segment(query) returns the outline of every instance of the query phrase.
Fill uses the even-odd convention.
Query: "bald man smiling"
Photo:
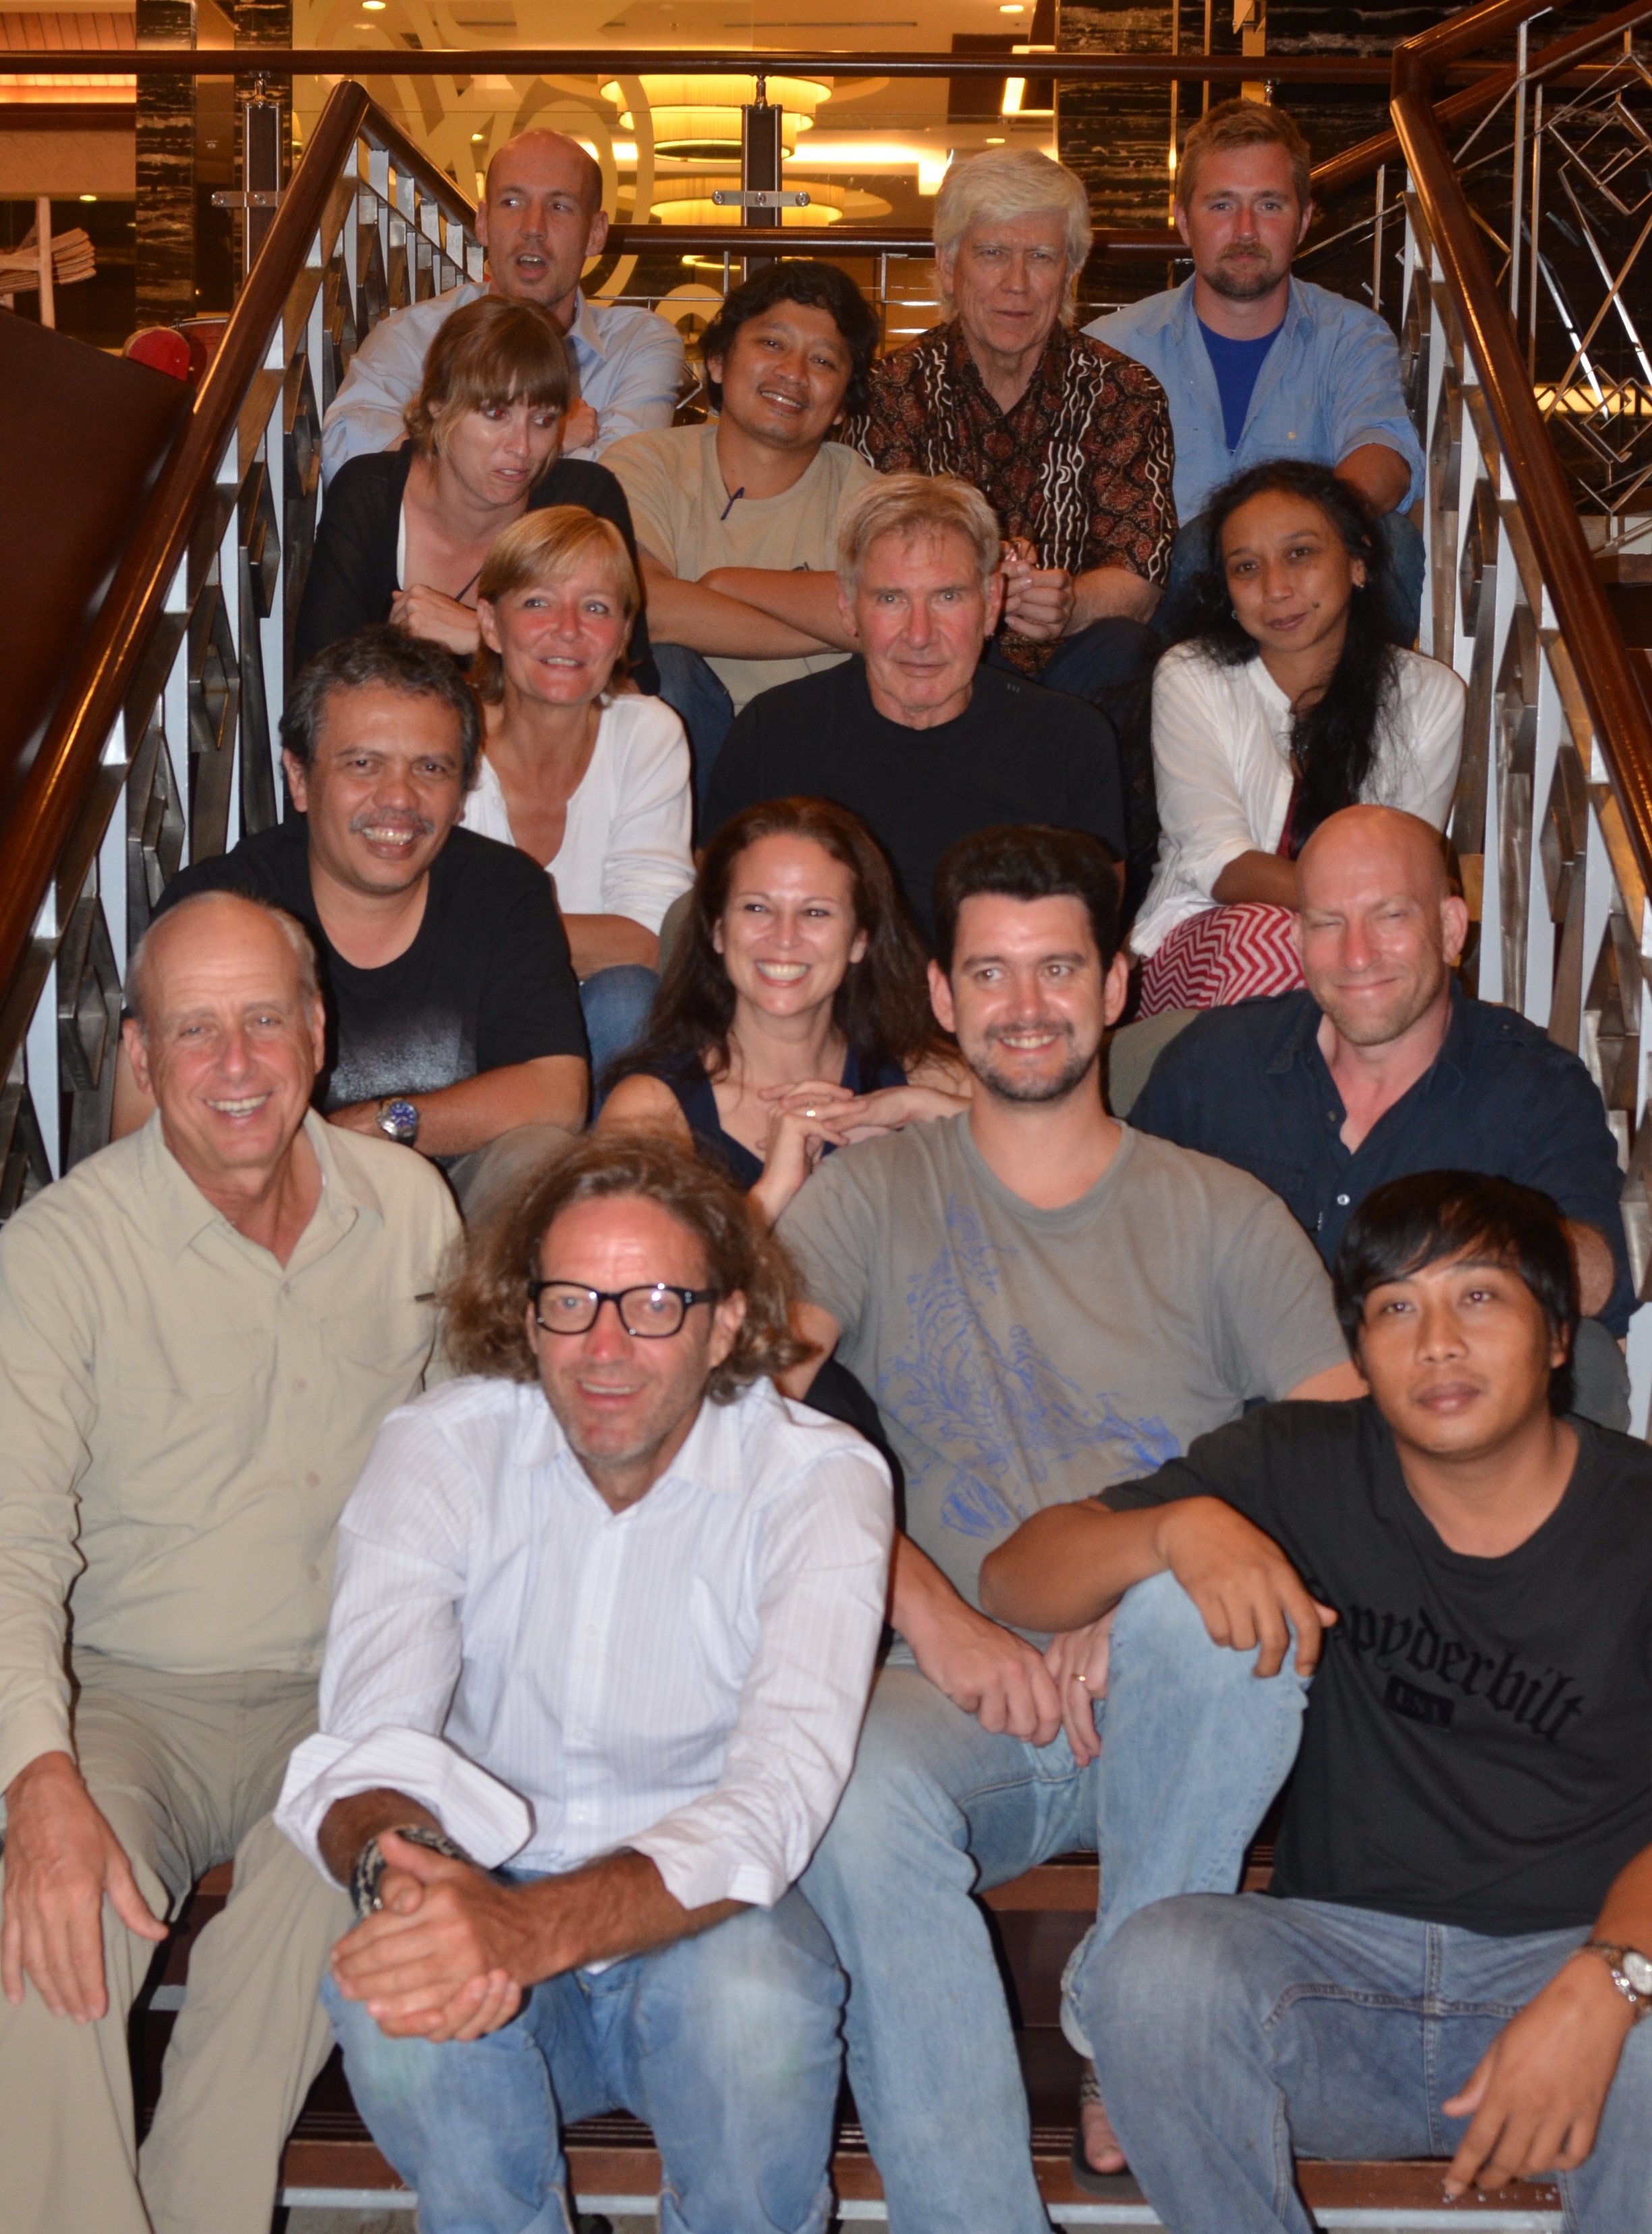
[[[1384,807],[1355,806],[1326,820],[1304,847],[1297,863],[1301,951],[1306,990],[1204,1012],[1165,1049],[1128,1114],[1132,1126],[1248,1170],[1282,1196],[1330,1264],[1355,1207],[1376,1185],[1417,1172],[1450,1168],[1499,1175],[1546,1192],[1561,1210],[1576,1261],[1583,1320],[1576,1356],[1579,1410],[1610,1427],[1627,1426],[1627,1379],[1619,1348],[1635,1302],[1618,1199],[1623,1178],[1599,1091],[1583,1064],[1511,1009],[1470,998],[1454,976],[1470,925],[1466,903],[1451,891],[1439,835],[1419,819]]]
[[[562,456],[593,459],[624,435],[670,425],[679,389],[684,351],[676,329],[653,312],[601,303],[584,295],[578,282],[586,260],[601,253],[608,232],[600,168],[578,142],[560,133],[530,128],[502,145],[488,165],[484,199],[476,214],[476,234],[488,253],[488,285],[471,281],[382,318],[358,348],[323,425],[323,474],[328,480],[351,456],[396,447],[404,437],[403,412],[420,386],[426,350],[450,313],[488,292],[539,304],[551,310],[566,337],[580,392],[565,426]]]

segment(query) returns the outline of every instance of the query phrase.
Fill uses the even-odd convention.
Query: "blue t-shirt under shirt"
[[[1284,323],[1267,335],[1254,340],[1236,340],[1215,332],[1200,318],[1198,323],[1216,378],[1223,411],[1224,439],[1230,453],[1238,448],[1255,385],[1265,358]]]

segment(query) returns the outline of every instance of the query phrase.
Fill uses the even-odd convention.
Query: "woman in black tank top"
[[[747,1188],[767,1223],[776,1219],[821,1157],[839,1146],[914,1122],[960,1113],[967,1105],[968,1074],[939,1033],[929,1005],[923,950],[875,838],[856,815],[827,801],[794,798],[752,807],[728,822],[706,848],[684,925],[665,968],[646,1036],[612,1068],[599,1125],[607,1130],[655,1125],[689,1137]]]

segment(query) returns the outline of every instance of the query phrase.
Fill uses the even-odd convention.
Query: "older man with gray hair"
[[[952,164],[937,199],[934,227],[937,281],[946,322],[873,367],[866,414],[848,433],[879,471],[957,475],[985,493],[1006,542],[1002,624],[992,655],[1031,678],[1090,699],[1130,682],[1157,648],[1146,625],[1158,603],[1175,532],[1172,438],[1167,402],[1156,376],[1115,349],[1072,331],[1075,287],[1093,238],[1085,186],[1070,170],[1033,150],[1000,148]]]
[[[282,2143],[330,2042],[317,1996],[329,1946],[349,1921],[349,1901],[319,1880],[269,1820],[291,1750],[313,1729],[337,1519],[384,1414],[420,1390],[436,1331],[431,1296],[458,1218],[441,1177],[405,1147],[329,1126],[309,1107],[324,1039],[313,947],[293,918],[254,899],[219,892],[183,901],[153,928],[134,957],[126,1048],[155,1111],[140,1130],[85,1160],[16,1212],[0,1234],[0,2127],[6,2225],[48,2234],[269,2234]],[[159,2109],[139,2165],[127,2024],[158,1943],[205,1869],[234,1858],[233,1894],[194,1946],[187,1999],[170,2041]]]
[[[929,937],[935,867],[950,846],[986,826],[1032,822],[1087,832],[1122,853],[1125,825],[1115,735],[1106,715],[1077,698],[1050,692],[980,657],[999,620],[1007,591],[998,525],[981,493],[961,480],[899,472],[875,480],[845,508],[837,540],[840,622],[859,657],[758,695],[737,719],[712,773],[704,826],[708,835],[748,805],[796,794],[830,799],[862,816],[889,852],[918,925]]]

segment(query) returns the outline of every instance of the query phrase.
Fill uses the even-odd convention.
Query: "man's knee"
[[[788,2091],[824,2054],[835,2054],[846,1986],[828,1934],[805,1899],[792,1891],[773,1910],[748,1909],[694,1942],[679,1943],[682,1952],[644,1991],[649,2033],[659,2043],[663,2028],[676,2031],[682,2050],[724,2074],[725,2082],[748,2098],[754,2090]]]
[[[1108,1694],[1111,1699],[1119,1683],[1171,1683],[1183,1700],[1194,1687],[1206,1694],[1242,1693],[1260,1703],[1291,1695],[1305,1700],[1308,1682],[1296,1673],[1291,1653],[1271,1682],[1257,1682],[1252,1674],[1258,1652],[1219,1645],[1212,1640],[1197,1605],[1172,1573],[1166,1571],[1130,1589],[1120,1602],[1112,1632]]]
[[[1094,2045],[1098,2067],[1111,2057],[1128,2064],[1147,2039],[1202,2036],[1211,2027],[1216,2005],[1239,1972],[1233,1926],[1237,1919],[1232,1896],[1183,1895],[1153,1903],[1133,1915],[1104,1943],[1095,1944],[1071,1987],[1086,2036]]]

